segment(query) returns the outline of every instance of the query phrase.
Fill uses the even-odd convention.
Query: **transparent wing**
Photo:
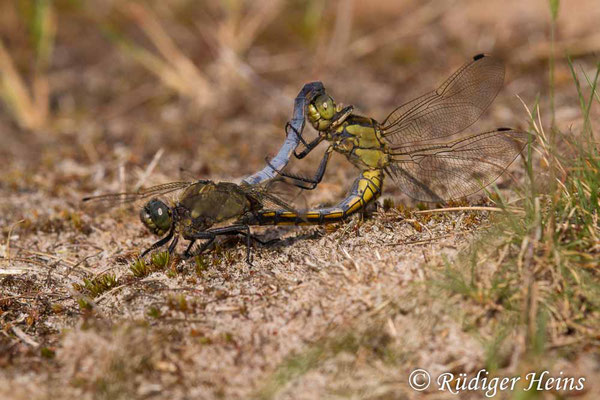
[[[272,210],[283,209],[292,212],[296,212],[296,208],[278,196],[270,192],[270,185],[264,186],[244,186],[247,193],[255,198],[262,204],[265,209],[274,209]]]
[[[481,133],[447,143],[416,146],[396,147],[391,153],[391,163],[385,170],[395,181],[401,190],[416,200],[432,202],[441,202],[473,194],[494,181],[501,175],[523,149],[529,140],[530,134],[506,128],[501,128],[494,131]]]
[[[390,144],[405,145],[449,136],[460,132],[474,123],[491,103],[502,86],[504,78],[504,65],[493,57],[482,55],[476,55],[472,61],[464,65],[449,78],[436,90],[415,99],[399,107],[390,114],[381,125],[383,135]]]
[[[83,198],[82,202],[87,206],[106,208],[110,208],[122,204],[130,203],[146,199],[150,197],[157,196],[184,189],[196,182],[171,182],[164,184],[158,185],[135,192],[113,193],[87,197]]]

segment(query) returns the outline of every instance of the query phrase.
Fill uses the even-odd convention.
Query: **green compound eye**
[[[324,94],[319,96],[315,99],[314,104],[317,110],[323,119],[328,120],[332,119],[335,113],[335,104],[333,100],[330,96]]]
[[[157,235],[163,235],[171,228],[172,220],[171,212],[168,206],[160,200],[152,199],[144,206],[140,212],[140,218],[143,224],[153,233]]]

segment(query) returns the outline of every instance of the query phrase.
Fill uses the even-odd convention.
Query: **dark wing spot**
[[[511,128],[503,127],[499,128],[498,127],[497,131],[508,131],[512,130]]]
[[[476,61],[480,59],[485,57],[486,56],[482,53],[480,54],[478,54],[473,57],[473,60]]]

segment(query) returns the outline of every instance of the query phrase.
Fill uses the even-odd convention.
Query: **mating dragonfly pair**
[[[521,152],[530,139],[529,133],[507,128],[467,135],[461,134],[478,119],[491,103],[501,88],[504,80],[504,66],[496,59],[486,55],[477,55],[453,74],[439,88],[396,108],[381,124],[374,119],[354,114],[353,106],[343,107],[335,102],[320,82],[309,83],[303,87],[295,101],[293,117],[286,126],[286,141],[276,156],[261,170],[243,180],[241,184],[201,180],[193,182],[177,182],[156,186],[139,192],[103,195],[87,198],[83,201],[116,203],[151,198],[141,210],[140,217],[145,226],[156,235],[165,236],[142,254],[170,243],[169,252],[174,251],[180,237],[190,242],[185,254],[189,255],[195,240],[207,240],[197,252],[202,252],[220,235],[245,235],[247,242],[247,261],[250,255],[250,239],[259,240],[251,235],[249,225],[320,224],[339,221],[363,209],[381,194],[386,173],[405,194],[419,201],[442,202],[463,197],[477,192],[497,179]],[[303,189],[313,189],[321,182],[331,155],[334,151],[341,153],[360,171],[347,196],[334,207],[297,210],[269,191],[269,183],[278,177]],[[283,172],[292,155],[301,160],[324,141],[329,143],[314,176],[309,178]],[[154,197],[178,190],[182,192],[175,203],[170,206]],[[309,143],[302,137],[306,119],[318,133],[318,137]],[[301,143],[305,148],[300,152],[295,151]]]

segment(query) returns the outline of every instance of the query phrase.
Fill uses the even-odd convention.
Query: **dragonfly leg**
[[[307,143],[302,136],[303,129],[305,124],[305,118],[306,107],[319,95],[325,92],[325,89],[321,82],[318,81],[305,84],[295,99],[293,117],[291,121],[286,124],[286,133],[289,137],[289,129],[291,128],[299,141],[307,148],[300,155],[294,150],[294,155],[298,158],[303,158],[323,139],[311,141],[311,143]]]
[[[289,134],[289,129],[291,129],[294,133],[300,143],[307,147],[309,145],[306,141],[302,136],[301,132],[299,132],[297,128],[295,128],[293,124],[288,121],[285,126],[286,136],[290,135]]]
[[[301,159],[305,157],[324,140],[325,136],[321,135],[319,135],[319,136],[309,143],[305,143],[307,142],[302,139],[301,140],[305,147],[300,153],[297,153],[295,149],[294,151],[294,155],[297,159]],[[297,132],[295,134],[299,135]],[[293,127],[291,128],[295,130]]]
[[[252,240],[253,240],[257,242],[262,245],[266,246],[274,243],[280,241],[280,239],[278,238],[267,240],[263,240],[259,238],[259,237],[255,235],[251,235]]]
[[[156,242],[150,247],[143,252],[139,257],[143,257],[151,251],[156,249],[164,245],[170,241],[173,237],[174,233],[174,229],[171,229],[168,234],[168,235]],[[177,237],[174,241],[176,243],[177,241]]]
[[[309,178],[296,175],[284,172],[279,172],[279,175],[291,181],[291,183],[300,188],[308,190],[314,190],[321,181],[325,173],[327,165],[330,159],[331,155],[333,151],[333,147],[330,146],[326,151],[313,178]]]
[[[241,234],[246,236],[246,243],[247,247],[246,262],[251,264],[250,259],[251,245],[250,241],[252,237],[249,226],[247,225],[237,224],[239,225],[233,225],[220,228],[209,229],[209,230],[202,232],[198,232],[194,234],[189,238],[190,240],[201,239],[208,239],[197,253],[199,254],[207,248],[216,238],[216,236],[224,235],[228,235]]]
[[[180,235],[176,236],[169,246],[168,249],[169,254],[173,254],[174,251],[178,243],[179,239],[179,236]]]
[[[294,101],[294,109],[292,118],[286,125],[286,140],[275,157],[271,160],[272,164],[270,164],[261,170],[245,178],[243,182],[250,184],[258,184],[266,181],[274,177],[278,171],[282,170],[287,165],[292,154],[301,141],[305,146],[309,146],[302,137],[302,133],[305,125],[305,113],[307,105],[319,94],[324,92],[324,88],[321,82],[312,82],[305,84]]]
[[[189,244],[184,253],[184,257],[187,258],[188,258],[192,255],[191,252],[192,248],[196,241],[196,239],[192,239]]]
[[[196,255],[201,254],[212,245],[216,238],[216,235],[211,236],[213,237],[208,238],[208,240],[204,243],[200,247],[195,253]]]

